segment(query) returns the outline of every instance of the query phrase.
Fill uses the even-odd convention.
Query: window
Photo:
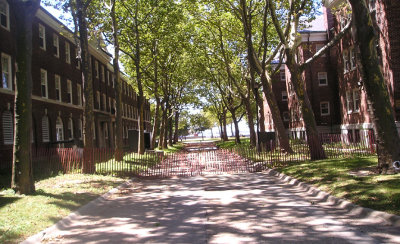
[[[100,109],[100,92],[98,91],[97,90],[96,95],[97,109],[101,110]]]
[[[108,69],[106,72],[107,85],[110,85],[110,77],[109,73],[110,73]]]
[[[112,76],[112,87],[115,88],[115,76],[111,74]]]
[[[106,111],[107,100],[106,95],[107,94],[103,94],[102,97],[102,103],[103,107],[102,105],[102,110]]]
[[[282,81],[286,81],[285,71],[283,70],[284,71],[280,71],[280,80]]]
[[[282,91],[282,101],[287,101],[288,100],[288,96],[286,91]]]
[[[63,141],[64,139],[63,123],[60,117],[58,117],[56,123],[56,141]]]
[[[48,116],[45,115],[42,119],[42,141],[44,142],[48,142],[50,141],[49,124],[49,120]]]
[[[112,114],[115,114],[116,112],[116,101],[117,100],[113,99],[113,107]]]
[[[105,82],[105,70],[103,65],[101,65],[101,81],[104,82]]]
[[[13,143],[14,138],[13,133],[13,117],[11,112],[9,111],[5,111],[2,116],[3,134],[3,141],[5,145],[12,145]]]
[[[110,113],[112,108],[111,103],[112,105],[111,97],[109,97],[108,100],[108,109],[107,109]]]
[[[326,72],[319,72],[318,74],[319,86],[326,86],[328,85],[327,74]]]
[[[98,78],[99,78],[99,64],[97,60],[95,62],[95,77]]]
[[[39,24],[39,45],[41,49],[46,50],[46,40],[45,27],[43,25]]]
[[[354,89],[353,92],[353,98],[354,110],[352,111],[356,112],[359,112],[360,110],[360,90],[358,89]]]
[[[316,44],[316,52],[317,52],[324,47],[324,44]],[[321,57],[326,57],[326,54],[325,53],[320,56]]]
[[[11,56],[1,53],[1,68],[2,76],[1,74],[2,82],[2,86],[5,90],[6,89],[12,90],[12,80],[11,61]]]
[[[59,56],[59,39],[57,35],[55,34],[53,34],[53,45],[54,51],[53,49],[54,56],[58,58]]]
[[[343,52],[343,61],[344,69],[344,73],[347,73],[350,69],[350,65],[348,52],[349,51],[345,50]]]
[[[321,102],[320,104],[320,108],[321,116],[325,116],[330,114],[329,102]]]
[[[354,70],[356,67],[356,56],[355,49],[352,47],[351,47],[349,52],[350,66],[349,66],[351,70]]]
[[[60,77],[59,75],[55,75],[55,84],[56,96],[56,100],[61,101],[61,82]]]
[[[96,127],[94,122],[93,121],[92,125],[93,139],[96,139]]]
[[[41,69],[41,93],[42,97],[47,98],[48,98],[48,91],[47,86],[48,88],[47,77],[47,71],[43,69]]]
[[[82,92],[81,85],[79,84],[77,84],[77,89],[78,103],[79,106],[82,106]]]
[[[80,118],[78,121],[78,135],[79,139],[82,139],[83,131],[83,122]]]
[[[73,104],[71,103],[73,103],[72,100],[72,84],[71,80],[67,80],[67,103]]]
[[[72,140],[74,137],[73,125],[73,121],[72,118],[69,118],[68,123],[68,132],[69,140]]]
[[[353,93],[350,91],[346,91],[346,102],[347,112],[348,114],[352,113],[354,105],[352,104],[354,104],[353,99]]]
[[[76,63],[76,68],[79,69],[80,69],[81,65],[80,57],[79,53],[78,48],[75,49]]]
[[[106,122],[104,125],[104,135],[105,139],[107,139],[108,141],[109,136],[108,129],[108,125]]]
[[[10,27],[9,22],[9,7],[8,3],[4,0],[0,0],[0,26],[8,30],[9,30]]]
[[[70,45],[66,40],[65,45],[65,51],[66,59],[66,63],[70,64],[71,63],[70,52]]]

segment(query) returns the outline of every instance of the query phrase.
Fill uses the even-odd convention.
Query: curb
[[[384,221],[385,224],[397,227],[400,227],[400,216],[360,206],[343,199],[333,196],[328,193],[306,183],[300,181],[292,177],[279,172],[273,169],[268,169],[263,172],[277,178],[293,186],[299,187],[303,190],[315,197],[320,198],[315,202],[322,203],[330,203],[334,206],[336,206],[347,210],[349,214],[356,216],[360,218],[378,218]]]
[[[69,224],[80,215],[80,213],[85,211],[86,210],[91,208],[98,204],[106,201],[108,197],[115,193],[122,188],[124,188],[128,186],[132,183],[133,179],[131,179],[114,188],[95,199],[85,205],[84,205],[74,212],[71,213],[67,216],[58,221],[57,223],[34,235],[29,237],[20,244],[28,244],[41,243],[45,238],[48,233],[51,233],[56,230],[60,230],[65,226]]]

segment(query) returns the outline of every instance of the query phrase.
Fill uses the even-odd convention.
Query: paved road
[[[44,242],[53,243],[187,243],[350,243],[400,243],[400,229],[385,225],[378,219],[358,219],[350,215],[346,211],[327,204],[314,203],[317,199],[297,187],[288,184],[264,173],[243,174],[152,180],[133,181],[126,187],[93,206],[85,209],[70,222],[54,231],[46,234]]]

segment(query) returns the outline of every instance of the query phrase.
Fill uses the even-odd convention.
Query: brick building
[[[366,93],[363,89],[363,82],[356,62],[357,52],[351,30],[337,45],[333,47],[322,57],[316,60],[305,71],[303,75],[306,85],[306,89],[312,105],[318,127],[320,133],[333,132],[348,135],[350,140],[358,141],[373,131],[372,118],[373,114],[370,107]],[[397,125],[400,131],[400,30],[398,26],[400,22],[400,1],[386,0],[369,0],[370,10],[373,16],[375,28],[379,34],[379,40],[377,47],[381,62],[381,66],[388,89],[394,112]],[[318,18],[323,24],[314,22],[311,24],[317,24],[318,28],[311,27],[311,30],[300,31],[302,38],[302,44],[299,48],[299,56],[302,62],[308,58],[344,28],[350,17],[349,7],[344,0],[325,0],[324,15]],[[287,82],[289,73],[283,65],[280,73],[274,77],[273,89],[278,101],[279,107],[288,132],[291,137],[305,137],[303,122],[294,96],[291,92]],[[269,114],[269,108],[265,101],[266,125],[267,129],[273,130],[273,123]],[[281,83],[276,82],[281,79]],[[287,103],[282,102],[287,99]]]
[[[83,91],[80,62],[76,59],[77,51],[72,32],[43,8],[40,8],[32,24],[33,32],[33,52],[32,71],[33,85],[32,94],[33,124],[31,133],[33,146],[38,147],[50,147],[61,146],[68,147],[73,145],[82,146]],[[13,112],[15,88],[12,80],[15,75],[15,42],[13,38],[13,32],[15,28],[12,16],[10,16],[9,6],[6,0],[0,0],[0,45],[2,81],[0,88],[0,162],[10,162],[13,143]],[[110,62],[112,56],[96,45],[90,45],[90,58],[93,77],[94,111],[95,122],[94,145],[101,148],[113,148],[115,140],[115,96],[113,68]],[[122,75],[123,129],[123,135],[125,146],[128,142],[128,130],[138,129],[137,112],[137,95],[130,84],[134,80]],[[151,132],[150,115],[150,104],[146,99],[145,106],[145,132]]]
[[[347,134],[351,139],[356,140],[365,136],[373,130],[372,118],[373,114],[369,104],[367,95],[363,87],[363,81],[356,61],[357,55],[357,48],[352,37],[352,33],[350,31],[331,52],[331,56],[336,58],[337,62],[335,68],[337,73],[340,103],[340,112],[341,130],[342,134]],[[369,0],[370,11],[372,15],[376,31],[379,35],[379,39],[376,46],[381,62],[381,67],[390,96],[390,100],[392,104],[398,129],[400,129],[400,32],[399,24],[400,22],[400,1],[388,0]],[[326,7],[325,12],[330,38],[344,27],[350,17],[350,6],[343,0],[326,0],[324,3]]]
[[[339,113],[337,83],[334,70],[332,70],[331,58],[329,53],[320,57],[306,68],[303,77],[306,83],[305,87],[314,112],[318,128],[321,133],[331,133],[339,131]],[[290,78],[290,74],[284,64],[280,67],[280,72],[273,77],[273,83],[272,87],[286,128],[290,137],[295,138],[305,138],[305,128],[304,124],[295,93],[289,83]],[[302,42],[299,48],[299,57],[301,62],[305,61],[328,42],[328,38],[326,30],[323,24],[324,20],[323,15],[313,22],[310,29],[306,29],[301,31]],[[274,131],[273,123],[268,104],[264,101],[265,120],[266,129],[270,131]]]

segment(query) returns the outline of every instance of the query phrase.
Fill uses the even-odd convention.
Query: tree
[[[383,77],[382,72],[379,66],[379,61],[375,45],[377,39],[374,28],[372,19],[366,1],[353,0],[349,0],[352,7],[354,25],[356,30],[355,35],[355,39],[359,49],[357,62],[361,68],[361,72],[363,79],[363,85],[371,102],[374,113],[374,118],[373,122],[376,129],[379,149],[378,154],[378,168],[380,172],[385,174],[389,172],[393,172],[393,167],[392,162],[396,161],[400,159],[400,138],[395,123],[393,110],[389,98],[388,90]]]
[[[22,1],[24,0],[15,0],[10,2],[11,11],[15,17],[15,26],[16,54],[16,75],[14,80],[15,88],[15,104],[14,113],[15,117],[14,126],[15,130],[13,156],[13,161],[11,187],[18,193],[23,194],[29,194],[34,193],[35,189],[31,156],[31,139],[32,117],[32,102],[31,98],[32,92],[32,23],[36,13],[40,5],[40,0]]]
[[[200,113],[196,114],[194,114],[190,116],[190,121],[191,127],[194,132],[199,133],[211,128],[212,124],[211,123],[204,114]]]
[[[300,0],[290,1],[289,6],[278,2],[279,10],[276,9],[277,3],[271,0],[268,0],[267,4],[273,25],[278,35],[283,49],[283,53],[285,57],[285,64],[290,74],[290,78],[288,82],[293,89],[292,89],[296,97],[296,101],[300,109],[307,135],[307,140],[309,147],[312,160],[322,159],[326,157],[324,150],[320,141],[314,114],[305,86],[303,75],[305,68],[323,54],[340,40],[350,28],[350,23],[330,41],[310,58],[302,62],[299,56],[299,47],[301,44],[301,35],[298,34],[299,29],[304,22],[302,18],[306,17],[308,21],[312,20],[318,6],[314,1],[308,0]],[[278,16],[277,13],[281,13],[282,16]]]

